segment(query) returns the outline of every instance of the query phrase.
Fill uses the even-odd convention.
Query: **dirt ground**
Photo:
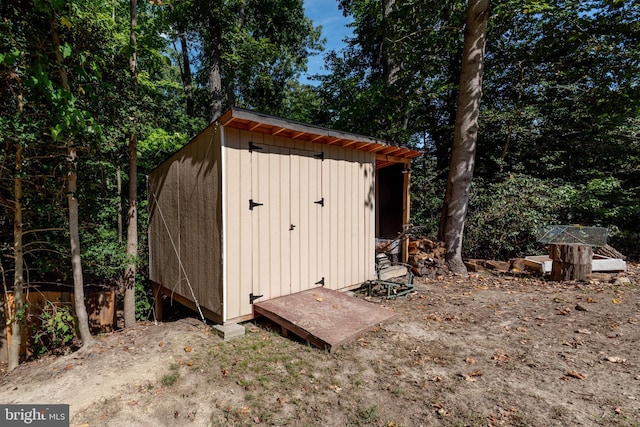
[[[551,282],[532,277],[472,273],[469,277],[449,276],[418,280],[417,292],[402,300],[369,300],[397,312],[396,318],[332,353],[320,351],[294,339],[280,336],[273,325],[258,321],[246,323],[246,336],[225,343],[206,325],[189,315],[162,323],[144,322],[135,328],[98,337],[98,344],[88,352],[59,357],[48,357],[22,364],[14,373],[0,377],[0,403],[69,403],[72,426],[201,426],[258,425],[333,426],[356,425],[395,426],[640,426],[640,267],[630,263],[628,272],[583,282]]]

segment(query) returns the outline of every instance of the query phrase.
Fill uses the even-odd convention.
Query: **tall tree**
[[[438,155],[439,164],[446,167],[451,146],[453,124],[455,113],[455,97],[459,72],[459,60],[462,43],[462,33],[460,23],[464,18],[464,10],[459,0],[442,1],[422,0],[408,2],[369,0],[341,0],[340,4],[345,14],[353,17],[354,36],[347,40],[347,47],[340,52],[330,52],[326,57],[326,66],[331,72],[317,78],[321,83],[318,89],[324,104],[317,122],[333,127],[376,136],[400,144],[415,144]]]
[[[73,138],[69,135],[66,139],[67,159],[67,197],[72,273],[74,285],[74,300],[78,327],[83,348],[89,347],[93,342],[93,338],[90,333],[88,316],[85,303],[84,290],[84,283],[81,258],[77,192],[77,149],[74,144]],[[52,7],[50,18],[50,34],[61,86],[64,92],[62,96],[69,100],[72,96],[67,74],[64,63],[63,52],[58,30],[58,20],[56,10]]]
[[[222,69],[221,65],[222,61],[223,23],[222,7],[221,0],[209,0],[208,44],[209,60],[209,87],[210,109],[210,121],[216,120],[222,113]]]
[[[443,209],[440,235],[444,238],[446,250],[446,263],[450,270],[457,273],[466,273],[466,268],[462,260],[462,250],[465,220],[468,208],[469,194],[474,167],[478,129],[478,117],[480,113],[480,102],[482,95],[482,74],[484,61],[489,0],[469,0],[466,14],[463,51],[454,139]]]
[[[129,139],[128,149],[129,167],[127,233],[127,254],[128,264],[126,268],[125,275],[124,314],[125,327],[131,327],[135,325],[136,321],[135,303],[137,263],[138,257],[138,224],[137,201],[137,145],[136,112],[132,116],[132,129]],[[129,66],[134,97],[137,98],[138,92],[137,42],[136,37],[137,15],[137,0],[130,0],[130,40],[129,45],[130,51]]]
[[[24,276],[23,221],[23,149],[22,143],[16,140],[15,151],[14,201],[14,242],[13,246],[14,264],[14,301],[13,318],[11,323],[12,329],[12,338],[8,355],[8,368],[9,373],[19,365],[20,351],[22,343],[22,332],[25,318],[26,318],[24,311],[26,307],[23,301],[23,291],[25,284]],[[24,107],[23,96],[21,91],[16,94],[17,115],[22,115]]]

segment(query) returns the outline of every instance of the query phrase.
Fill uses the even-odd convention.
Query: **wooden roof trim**
[[[292,139],[300,139],[301,136],[307,133],[303,131],[300,131],[293,133],[291,136]]]
[[[269,134],[285,136],[289,138],[313,142],[326,145],[333,145],[381,155],[390,155],[389,159],[399,159],[391,162],[396,162],[419,157],[423,153],[404,147],[395,146],[374,138],[302,123],[242,109],[232,108],[223,114],[217,121],[223,125],[240,129]]]
[[[329,137],[327,142],[324,144],[329,145],[337,145],[338,142],[341,141],[341,138],[333,137]]]
[[[387,163],[409,163],[410,159],[391,155],[377,154],[376,157],[376,163],[380,162]]]

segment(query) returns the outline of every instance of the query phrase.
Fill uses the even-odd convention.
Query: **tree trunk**
[[[181,52],[183,65],[182,74],[183,85],[186,101],[186,111],[188,116],[192,117],[194,113],[194,107],[192,83],[192,77],[190,65],[190,59],[185,31],[181,31],[179,35],[181,46]]]
[[[591,245],[550,245],[550,257],[552,260],[552,270],[550,279],[554,281],[569,280],[583,280],[586,276],[592,272],[592,267],[593,251]]]
[[[119,165],[116,172],[117,192],[118,197],[117,216],[117,222],[118,244],[120,245],[122,244],[123,228],[122,203],[122,182],[120,166]]]
[[[237,79],[237,71],[236,67],[232,67],[229,71],[226,79],[226,100],[228,104],[232,107],[236,106],[236,101]],[[238,13],[236,22],[237,30],[241,32],[245,24],[246,14],[246,3],[242,1],[239,5]]]
[[[71,257],[72,273],[74,285],[74,300],[79,332],[84,348],[85,348],[94,342],[90,332],[87,311],[85,306],[83,276],[80,252],[80,239],[78,222],[78,202],[75,196],[77,185],[77,176],[75,166],[77,155],[72,139],[68,137],[67,144],[67,191]],[[62,87],[66,91],[70,92],[67,74],[64,68],[63,59],[60,49],[60,41],[57,30],[57,26],[55,12],[52,11],[52,15],[50,22],[52,41]]]
[[[396,4],[396,0],[384,0],[382,5],[383,9],[383,24],[384,28],[382,44],[382,59],[383,71],[386,83],[389,87],[397,81],[401,67],[396,58],[392,44],[391,39],[393,36],[391,28],[394,27],[390,21],[390,17]]]
[[[462,247],[464,227],[468,205],[470,187],[474,168],[479,114],[482,91],[482,75],[489,0],[469,0],[467,7],[457,112],[452,153],[443,208],[443,218],[444,238],[446,249],[446,263],[450,270],[457,273],[467,273],[466,268],[462,260]]]
[[[14,188],[14,261],[15,268],[14,279],[14,308],[13,313],[8,306],[8,312],[12,314],[12,318],[11,329],[12,337],[8,353],[8,372],[12,371],[19,365],[20,351],[22,340],[22,331],[25,317],[23,298],[24,279],[23,270],[23,228],[22,215],[23,211],[22,202],[22,154],[23,148],[21,144],[17,142],[16,147]],[[22,95],[18,96],[18,110],[20,114],[23,108]]]
[[[135,299],[138,246],[137,223],[137,139],[135,117],[132,124],[133,129],[129,139],[129,175],[128,194],[127,253],[128,264],[126,269],[125,276],[124,315],[125,327],[129,328],[135,325],[136,321],[135,312]],[[130,34],[130,46],[132,51],[129,62],[134,95],[137,97],[138,90],[137,77],[137,72],[136,37],[135,28],[137,24],[137,0],[130,0],[130,15],[131,19]]]
[[[69,223],[70,239],[72,271],[74,286],[74,300],[79,332],[84,348],[93,343],[93,339],[90,332],[89,325],[88,316],[85,303],[84,291],[83,274],[81,262],[81,258],[78,211],[78,201],[75,195],[77,187],[77,175],[75,171],[76,151],[74,147],[69,142],[68,147],[68,174],[67,193],[69,213]]]
[[[219,15],[220,9],[219,0],[210,0],[209,3],[210,14],[209,19],[209,34],[210,38],[209,55],[210,64],[209,65],[209,82],[211,122],[215,121],[222,113],[222,87],[221,66],[222,44],[222,26],[221,19]]]

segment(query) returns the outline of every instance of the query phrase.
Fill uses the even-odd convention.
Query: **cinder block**
[[[212,328],[225,342],[234,338],[240,337],[245,335],[245,327],[239,324],[230,324],[226,325],[214,325]]]

